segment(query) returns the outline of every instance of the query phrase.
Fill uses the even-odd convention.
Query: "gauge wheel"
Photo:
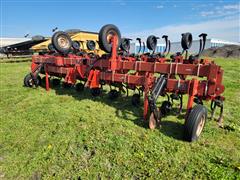
[[[104,51],[108,53],[111,53],[112,49],[112,46],[111,39],[114,35],[117,36],[117,49],[118,49],[121,43],[121,34],[119,30],[116,26],[112,24],[108,24],[108,25],[103,26],[99,32],[99,47]]]
[[[190,49],[190,48],[192,44],[192,38],[193,38],[191,33],[184,33],[182,34],[181,45],[184,50]]]
[[[92,51],[95,50],[96,46],[96,43],[92,40],[88,40],[86,44],[89,51],[90,50]]]
[[[72,45],[72,41],[70,37],[66,32],[59,31],[55,33],[54,33],[52,37],[52,43],[53,47],[57,50],[56,51],[64,55],[66,55],[70,52]]]
[[[54,45],[50,43],[48,46],[48,49],[50,52],[54,52],[55,50],[54,46],[52,46]]]
[[[36,87],[40,85],[41,85],[41,77],[39,76],[37,77],[36,84],[35,83],[33,78],[32,78],[31,74],[27,74],[24,78],[24,86],[27,87],[33,87],[35,85]]]
[[[187,119],[185,121],[184,127],[185,133],[184,131],[185,138],[187,141],[192,142],[197,140],[202,132],[206,122],[207,118],[207,110],[203,105],[197,104],[198,105],[194,106],[189,114]]]
[[[77,41],[73,41],[72,44],[72,48],[75,50],[79,50],[80,48],[80,43]]]
[[[157,46],[157,37],[153,35],[152,35],[148,37],[147,40],[147,48],[150,50],[155,50]]]

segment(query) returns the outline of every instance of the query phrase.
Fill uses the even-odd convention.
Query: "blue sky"
[[[240,9],[239,1],[235,0],[215,1],[216,0],[206,1],[150,1],[127,1],[123,0],[107,1],[88,1],[64,0],[60,1],[52,0],[1,0],[1,37],[22,37],[28,33],[33,36],[37,34],[49,36],[52,34],[51,29],[57,27],[62,30],[77,28],[84,30],[97,31],[104,25],[110,23],[117,25],[124,36],[135,37],[139,36],[144,37],[153,34],[160,36],[167,33],[171,39],[175,41],[180,37],[181,33],[186,32],[191,32],[196,36],[202,32],[207,32],[210,37],[223,39],[233,41],[240,41],[239,37],[240,29],[239,15]]]

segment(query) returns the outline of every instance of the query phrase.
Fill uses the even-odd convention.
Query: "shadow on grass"
[[[183,135],[184,129],[182,124],[178,122],[168,121],[162,121],[161,124],[160,132],[167,136],[175,139],[180,140],[182,141],[183,139]]]
[[[56,91],[54,92],[58,95],[68,95],[73,97],[78,100],[82,100],[87,99],[94,101],[97,101],[113,107],[117,110],[115,112],[117,117],[128,120],[132,121],[135,124],[139,126],[147,129],[148,127],[148,122],[143,120],[142,116],[143,112],[143,106],[142,102],[138,107],[132,105],[131,102],[131,96],[126,96],[125,94],[121,94],[117,99],[113,100],[109,99],[108,96],[108,91],[105,89],[102,90],[101,95],[97,97],[93,97],[91,94],[90,90],[86,88],[81,92],[77,92],[73,87],[69,88],[65,88],[60,86],[51,86],[51,88]],[[183,126],[182,124],[178,122],[168,121],[162,121],[161,124],[161,128],[159,128],[160,132],[164,134],[165,135],[178,140],[182,140],[183,138]],[[140,118],[133,119],[129,119],[129,115],[132,115]],[[180,114],[181,117],[178,118],[183,118]]]

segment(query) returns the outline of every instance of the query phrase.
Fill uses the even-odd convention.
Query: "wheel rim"
[[[62,48],[66,48],[66,49],[70,47],[70,43],[66,37],[61,35],[62,36],[59,36],[58,40],[57,40],[60,47]]]
[[[149,119],[149,128],[151,129],[155,129],[156,127],[156,125],[157,123],[153,112],[152,112]]]
[[[29,79],[28,84],[30,85],[28,86],[33,86],[33,79]]]
[[[197,137],[200,135],[203,129],[205,122],[205,116],[202,116],[200,121],[198,125],[196,133]]]
[[[115,35],[117,35],[117,34],[114,30],[110,30],[112,31],[109,31],[107,36],[106,39],[107,37],[107,41],[110,45],[112,37]],[[117,45],[118,43],[118,37],[117,39]]]

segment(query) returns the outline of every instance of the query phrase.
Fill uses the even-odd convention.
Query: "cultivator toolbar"
[[[140,105],[140,96],[143,94],[144,107],[143,118],[149,122],[149,127],[152,129],[160,125],[160,121],[162,117],[167,115],[173,108],[174,101],[179,101],[178,114],[182,113],[183,105],[183,95],[187,94],[188,98],[185,117],[185,138],[189,141],[193,141],[197,139],[201,133],[207,118],[207,110],[203,105],[203,101],[211,100],[212,119],[217,107],[220,107],[220,116],[217,123],[222,124],[223,115],[223,104],[224,98],[222,94],[224,91],[224,86],[222,85],[223,71],[220,66],[216,65],[214,62],[199,58],[204,48],[207,34],[200,34],[200,46],[198,55],[188,55],[188,50],[191,46],[193,36],[189,33],[182,34],[182,43],[183,51],[175,54],[168,58],[166,56],[170,51],[171,44],[166,35],[162,37],[166,43],[166,47],[163,53],[155,53],[158,37],[152,35],[148,37],[146,44],[151,53],[141,53],[141,49],[145,50],[145,42],[142,43],[140,38],[137,39],[141,45],[138,54],[130,54],[129,52],[131,39],[125,38],[121,39],[121,34],[117,27],[113,25],[107,25],[102,27],[99,33],[99,47],[107,53],[101,56],[93,53],[84,53],[79,49],[74,48],[71,39],[65,34],[58,33],[59,37],[53,36],[55,39],[52,43],[56,51],[42,55],[37,55],[32,57],[31,73],[24,78],[24,83],[26,87],[31,87],[40,85],[43,79],[47,90],[49,90],[49,75],[53,80],[53,84],[60,84],[60,78],[64,78],[64,86],[75,86],[78,91],[82,91],[86,87],[90,88],[93,96],[97,96],[101,94],[102,85],[110,85],[109,97],[113,99],[117,98],[121,93],[128,93],[129,90],[138,90],[139,93],[132,95],[132,105]],[[167,100],[163,101],[160,107],[157,107],[157,101],[160,96],[166,96]],[[46,75],[42,79],[39,74]]]

